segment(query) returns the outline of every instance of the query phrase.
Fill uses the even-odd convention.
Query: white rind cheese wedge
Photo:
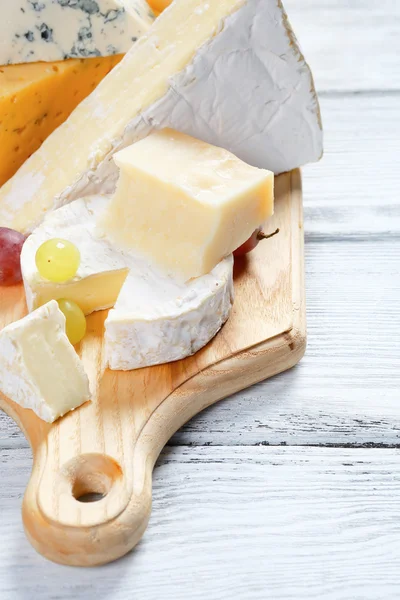
[[[111,198],[106,196],[94,196],[78,200],[47,215],[44,221],[25,242],[21,255],[21,264],[28,306],[31,310],[49,299],[67,298],[78,303],[86,313],[114,306],[105,323],[105,361],[113,369],[133,369],[180,359],[192,354],[211,340],[229,316],[233,300],[233,257],[229,256],[216,266],[211,273],[185,283],[179,281],[161,272],[146,259],[133,251],[123,252],[104,238],[97,237],[97,221],[102,218]],[[69,240],[80,249],[81,263],[74,279],[64,284],[55,284],[44,280],[37,271],[34,258],[38,248],[46,239],[57,237]]]
[[[81,405],[90,398],[89,381],[81,362],[65,333],[65,318],[56,301],[52,301],[27,316],[3,329],[0,333],[0,392],[24,408],[32,409],[40,418],[48,422],[52,422],[69,411]]]
[[[147,136],[152,130],[169,127],[228,150],[249,164],[279,173],[319,159],[322,152],[322,133],[319,107],[310,70],[302,55],[288,21],[280,0],[220,0],[213,2],[201,0],[175,0],[88,98],[79,105],[64,124],[57,129],[0,190],[0,224],[28,233],[42,221],[45,213],[78,198],[95,193],[111,193],[115,188],[117,169],[111,157],[115,152]]]
[[[4,0],[1,5],[0,34],[0,65],[36,62],[41,61],[58,61],[70,58],[81,58],[105,56],[127,52],[138,38],[149,29],[154,20],[154,16],[146,0],[39,0],[35,2],[31,0]]]
[[[233,301],[233,257],[231,255],[222,261],[208,274],[183,284],[166,278],[160,281],[152,281],[152,278],[133,274],[128,276],[114,309],[110,311],[105,323],[105,354],[106,364],[113,370],[128,370],[180,360],[194,354],[213,338],[228,319]]]
[[[113,247],[108,241],[97,236],[97,217],[103,214],[109,203],[109,196],[94,196],[83,200],[74,202],[55,211],[47,214],[42,224],[28,237],[23,246],[21,254],[21,266],[28,310],[31,311],[52,299],[67,298],[76,302],[86,314],[114,306],[129,270],[128,266],[132,260],[130,256]],[[63,284],[51,282],[42,278],[38,272],[35,261],[36,251],[43,242],[56,237],[72,241],[80,251],[81,261],[75,277],[70,281]]]

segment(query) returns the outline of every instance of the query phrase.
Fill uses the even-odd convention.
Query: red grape
[[[0,285],[12,285],[20,282],[22,278],[20,263],[20,256],[22,247],[25,240],[25,236],[18,232],[8,228],[0,227]]]
[[[249,239],[233,252],[233,255],[236,257],[244,256],[246,254],[252,251],[258,244],[262,240],[270,238],[279,233],[279,228],[271,234],[264,234],[260,227],[253,232],[253,233]]]

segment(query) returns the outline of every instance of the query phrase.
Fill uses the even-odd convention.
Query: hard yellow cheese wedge
[[[122,55],[88,59],[75,59],[51,63],[44,62],[6,66],[0,67],[0,186],[8,180],[25,161],[58,126],[65,121],[72,111],[84,98],[88,96],[109,71],[121,60]]]
[[[187,280],[209,273],[222,259],[230,254],[249,238],[254,231],[273,213],[274,176],[272,172],[248,165],[226,150],[206,143],[189,136],[170,129],[165,129],[151,134],[146,138],[114,155],[114,159],[121,171],[115,194],[103,220],[102,229],[109,236],[124,247],[141,251],[165,271]]]

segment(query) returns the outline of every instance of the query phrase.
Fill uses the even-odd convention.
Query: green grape
[[[80,307],[73,301],[66,299],[59,299],[58,304],[60,309],[66,318],[66,333],[68,338],[72,345],[78,344],[83,338],[86,332],[86,319],[84,314]]]
[[[35,258],[37,268],[40,275],[47,280],[58,283],[62,283],[71,279],[75,276],[80,264],[80,253],[77,247],[71,242],[62,239],[54,238],[43,243],[37,250]]]

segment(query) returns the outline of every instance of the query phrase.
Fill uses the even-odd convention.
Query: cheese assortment
[[[1,6],[0,35],[0,64],[4,65],[45,61],[58,61],[70,58],[82,58],[106,56],[126,53],[137,39],[147,30],[154,20],[154,15],[145,0],[8,0]]]
[[[194,353],[214,336],[228,317],[233,300],[233,261],[230,255],[213,268],[210,273],[186,283],[179,281],[158,269],[136,250],[125,252],[105,238],[96,235],[97,228],[111,200],[106,196],[93,196],[78,200],[47,215],[44,221],[25,242],[21,256],[21,264],[29,311],[52,299],[67,298],[79,305],[86,314],[114,306],[105,321],[105,351],[106,363],[113,369],[133,369],[179,359]],[[38,250],[47,239],[61,238],[70,242],[80,249],[81,261],[75,277],[63,284],[46,281],[38,272],[35,259]]]
[[[112,55],[92,59],[12,65],[2,68],[6,83],[3,104],[7,128],[0,131],[0,152],[4,151],[3,182],[23,159],[25,164],[0,188],[0,282],[17,281],[22,275],[29,315],[0,332],[0,390],[22,406],[30,408],[49,422],[83,403],[89,396],[88,380],[72,345],[83,339],[86,329],[85,315],[110,308],[105,320],[103,346],[104,369],[130,370],[182,359],[205,347],[227,320],[233,305],[233,259],[252,250],[259,241],[279,232],[264,234],[260,229],[273,211],[273,175],[319,159],[322,153],[322,125],[313,80],[280,1],[270,0],[173,0],[152,0],[152,5],[161,15],[155,20],[147,4],[138,0],[102,0],[74,3],[45,1],[29,4],[32,10],[25,20],[35,28],[41,19],[61,10],[72,17],[61,34],[53,25],[45,61],[55,60],[50,51],[62,50],[64,58],[78,50]],[[24,39],[0,45],[3,61],[16,62],[28,52]],[[115,52],[123,52],[129,19],[140,29],[131,38],[141,37],[97,86],[106,64],[109,69],[121,59]],[[90,23],[92,38],[79,39],[71,53],[66,52],[73,28],[83,27],[81,18]],[[26,161],[26,157],[88,92],[88,86],[95,88]],[[21,235],[27,235],[20,256],[20,270],[7,264],[7,256],[19,256]],[[29,34],[34,60],[41,56],[43,38],[36,45]],[[10,36],[26,21],[13,16]],[[114,41],[113,27],[124,27],[124,35]],[[99,44],[104,33],[110,46]],[[24,0],[17,0],[15,6],[22,7]]]
[[[104,57],[68,60],[52,63],[36,63],[12,65],[0,67],[0,140],[0,187],[4,184],[55,129],[65,121],[75,107],[87,96],[121,59],[122,55]]]
[[[212,3],[201,0],[176,0],[156,20],[148,33],[143,36],[92,93],[25,163],[0,191],[0,224],[28,233],[43,220],[45,213],[73,200],[94,193],[106,193],[114,191],[118,173],[112,157],[115,152],[145,137],[154,129],[169,127],[228,150],[249,164],[279,173],[318,159],[322,152],[322,133],[318,103],[310,71],[299,49],[281,4],[273,0],[221,0]]]
[[[57,302],[53,300],[20,320],[9,325],[0,332],[0,391],[22,407],[31,409],[43,420],[51,422],[90,399],[89,382],[81,362],[65,333],[65,317],[58,307]]]
[[[28,0],[14,0],[4,3],[1,9],[0,30],[0,112],[0,187],[4,184],[55,129],[64,122],[76,106],[95,89],[98,84],[121,59],[139,37],[149,29],[155,18],[151,9],[145,0],[105,0],[75,1],[42,0],[35,2]]]
[[[126,248],[135,248],[141,251],[165,271],[185,280],[209,273],[220,260],[230,254],[250,237],[254,230],[273,213],[273,194],[274,178],[272,172],[249,166],[229,152],[170,129],[151,133],[147,138],[113,155],[120,174],[116,191],[104,218],[104,231],[119,244]]]

